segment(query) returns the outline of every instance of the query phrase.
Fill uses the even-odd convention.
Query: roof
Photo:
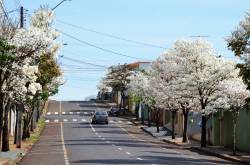
[[[128,64],[128,66],[134,69],[137,68],[139,68],[139,65],[142,64],[147,64],[152,62],[144,62],[138,61],[140,62],[136,62]]]

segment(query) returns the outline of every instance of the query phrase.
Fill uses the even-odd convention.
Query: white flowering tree
[[[236,155],[236,128],[238,119],[240,112],[246,104],[246,99],[250,97],[250,93],[247,89],[247,87],[243,82],[241,78],[237,78],[233,79],[221,82],[219,85],[220,90],[218,94],[220,97],[218,101],[216,106],[220,108],[222,108],[231,112],[233,119],[233,154]]]
[[[59,46],[55,41],[58,35],[55,29],[52,28],[53,12],[47,7],[43,7],[37,10],[31,20],[30,26],[26,29],[22,28],[18,29],[7,24],[8,28],[1,20],[1,25],[0,32],[3,36],[0,45],[1,52],[0,57],[1,62],[0,65],[0,100],[1,104],[0,115],[0,140],[2,133],[2,128],[4,129],[2,143],[2,151],[9,151],[8,142],[8,122],[7,118],[10,106],[16,104],[24,104],[29,110],[25,112],[23,132],[23,138],[26,138],[29,134],[29,128],[32,123],[35,103],[41,96],[46,91],[48,95],[53,94],[61,83],[57,80],[61,74],[60,69],[56,62],[56,56]],[[22,110],[18,111],[19,117],[17,122],[19,131],[21,128],[22,114]],[[19,132],[18,136],[17,147],[21,147],[20,137],[21,135]],[[4,120],[2,118],[3,111],[5,113]],[[5,33],[7,28],[9,33]],[[3,121],[5,128],[2,127]]]
[[[175,45],[175,49],[179,57],[183,58],[183,63],[180,65],[184,66],[186,74],[184,74],[180,80],[184,88],[179,89],[185,89],[185,95],[192,97],[189,101],[188,99],[183,103],[190,101],[195,105],[199,103],[198,109],[202,114],[202,123],[201,144],[202,148],[206,146],[206,124],[212,113],[218,109],[212,108],[213,104],[218,101],[219,98],[217,94],[216,94],[220,89],[218,85],[225,80],[229,80],[238,76],[238,71],[235,67],[235,63],[222,59],[223,58],[218,58],[212,47],[207,41],[201,40],[196,40],[194,41],[178,41]]]
[[[108,72],[105,77],[104,80],[108,87],[111,87],[113,90],[121,93],[121,98],[120,109],[121,109],[123,105],[124,112],[125,114],[125,92],[127,89],[127,85],[128,85],[130,80],[129,78],[131,74],[132,74],[131,69],[127,64],[121,64],[123,65],[118,64],[118,65],[111,66],[108,70]]]
[[[99,86],[98,84],[97,88],[99,91],[98,97],[103,101],[106,93],[113,91],[112,90],[112,88],[106,85],[108,84],[105,82],[105,79],[103,79],[99,82]]]
[[[128,85],[128,89],[129,93],[133,100],[137,104],[147,104],[149,107],[150,109],[150,105],[152,106],[152,98],[149,91],[150,90],[149,81],[149,70],[140,70],[142,71],[137,71],[132,74],[129,78],[130,79],[130,83]],[[148,121],[148,125],[149,127],[151,126],[150,117],[150,115]],[[144,116],[142,116],[142,123],[144,123]],[[137,117],[138,119],[138,115],[137,113]]]

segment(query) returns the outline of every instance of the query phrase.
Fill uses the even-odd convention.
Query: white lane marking
[[[102,140],[105,140],[105,138],[102,138]]]
[[[131,155],[131,153],[127,152],[126,153],[126,154]]]
[[[87,112],[84,112],[84,115],[87,115]]]
[[[86,119],[82,119],[81,118],[82,122],[86,122]]]
[[[110,141],[106,141],[106,143],[110,143]]]
[[[132,122],[128,121],[127,124],[132,124]]]
[[[68,157],[66,148],[64,140],[63,129],[63,124],[61,123],[60,122],[61,126],[61,138],[62,148],[64,156],[64,159],[65,165],[70,165],[69,158]]]
[[[73,114],[73,112],[69,112],[69,114]]]
[[[62,112],[63,115],[67,114],[65,113],[67,112]]]
[[[118,150],[122,150],[123,149],[119,147]]]
[[[68,119],[63,119],[64,122],[68,122]]]
[[[112,120],[108,121],[111,123],[114,123],[114,121]]]
[[[60,121],[57,119],[55,119],[54,122],[56,122],[56,123]]]
[[[155,164],[150,164],[153,165],[157,165]]]
[[[97,134],[99,133],[95,132],[96,135],[99,135]]]
[[[122,121],[118,121],[118,123],[122,123]]]
[[[77,122],[77,119],[73,119],[73,122]]]
[[[103,137],[99,135],[98,137],[100,138]]]
[[[143,160],[144,159],[138,157],[135,159],[139,160]]]
[[[44,121],[47,123],[48,123],[51,121],[49,120]]]
[[[47,115],[51,115],[51,112],[47,112]]]
[[[77,112],[77,114],[80,114],[80,112]]]
[[[58,115],[58,112],[53,113],[56,115]]]
[[[92,125],[91,123],[90,126],[93,132],[97,132],[96,131]]]

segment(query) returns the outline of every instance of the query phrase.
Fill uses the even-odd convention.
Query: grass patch
[[[41,120],[40,118],[37,124],[37,127],[33,133],[31,134],[30,138],[29,138],[26,140],[32,143],[34,143],[38,141],[40,137],[41,133],[43,130],[45,126],[45,119],[41,118]]]

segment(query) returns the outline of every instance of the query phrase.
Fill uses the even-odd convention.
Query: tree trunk
[[[176,111],[171,111],[172,113],[172,139],[175,139],[175,121],[176,115]]]
[[[206,116],[204,115],[202,115],[202,124],[201,139],[201,147],[206,147],[206,121],[207,123]]]
[[[157,133],[159,133],[160,132],[159,127],[159,121],[156,121]]]
[[[144,121],[144,106],[145,105],[141,104],[141,116],[142,124],[146,123]]]
[[[136,103],[135,109],[136,119],[138,122],[139,118],[139,104],[141,103],[137,104]]]
[[[3,107],[0,111],[0,147],[2,143],[1,144],[2,139],[2,135],[3,123]]]
[[[233,155],[236,155],[236,122],[234,122],[233,127]]]
[[[156,117],[156,123],[157,133],[161,132],[160,131],[159,128],[159,110],[157,108]]]
[[[18,112],[16,107],[15,112],[16,117],[15,121],[16,119],[15,124],[14,138],[14,144],[18,143],[17,142],[17,127],[18,123],[17,125],[18,119]]]
[[[183,134],[183,138],[182,142],[186,143],[188,139],[187,135],[187,131],[188,119],[189,110],[187,110],[183,113],[184,119],[184,125]]]
[[[17,132],[16,139],[17,137],[16,142],[16,148],[21,148],[22,134],[22,117],[23,109],[24,109],[23,105],[19,104],[17,110],[17,124],[16,122],[17,126]]]
[[[11,105],[10,102],[8,102],[4,112],[4,121],[2,135],[2,152],[6,152],[9,151],[9,120],[8,122],[9,113]]]
[[[148,127],[151,127],[151,108],[148,108]]]

